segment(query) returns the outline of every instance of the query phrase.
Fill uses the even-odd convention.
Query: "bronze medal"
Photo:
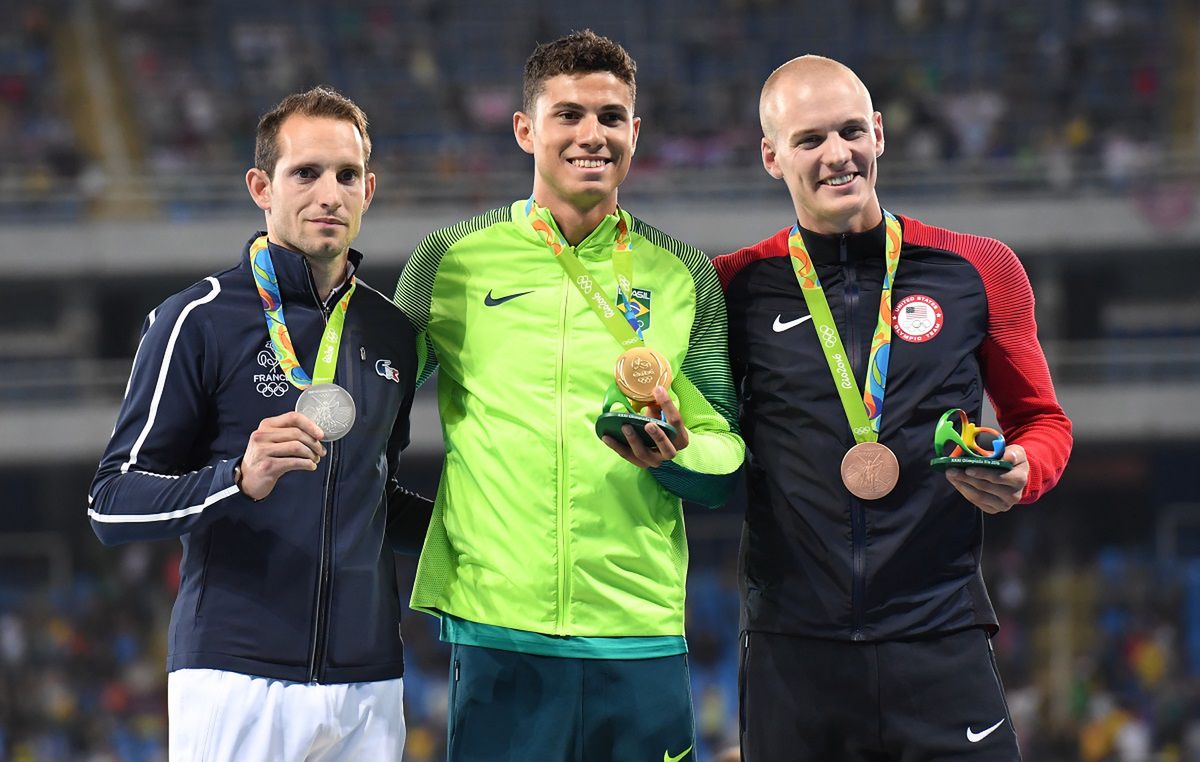
[[[842,481],[850,493],[863,500],[876,500],[889,494],[896,486],[899,476],[899,466],[896,456],[889,448],[877,442],[862,442],[851,448],[843,458],[840,469]]]
[[[669,361],[655,350],[644,346],[631,348],[620,355],[616,363],[615,372],[615,379],[619,389],[631,402],[639,406],[654,403],[654,388],[660,385],[667,389],[671,382],[671,371]]]

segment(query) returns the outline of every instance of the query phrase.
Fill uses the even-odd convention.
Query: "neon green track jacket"
[[[620,348],[568,278],[526,216],[525,200],[432,233],[418,246],[398,281],[395,299],[425,337],[422,383],[440,366],[438,396],[447,459],[412,593],[412,607],[436,614],[443,611],[468,621],[557,636],[681,636],[683,631],[687,551],[680,497],[715,506],[726,501],[744,456],[744,445],[735,428],[736,404],[728,362],[725,306],[716,272],[704,254],[627,215],[633,249],[633,281],[647,345],[666,356],[675,372],[671,390],[690,434],[690,444],[673,461],[653,470],[637,468],[609,449],[593,432]],[[615,303],[617,290],[611,258],[618,217],[610,214],[574,251]],[[548,211],[542,217],[557,230]]]

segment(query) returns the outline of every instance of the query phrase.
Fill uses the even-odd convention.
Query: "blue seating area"
[[[640,63],[638,110],[644,121],[635,176],[715,169],[758,173],[757,94],[766,74],[791,57],[808,51],[836,57],[860,71],[885,116],[890,168],[883,178],[916,193],[954,193],[962,186],[994,189],[1084,192],[1097,179],[1109,191],[1127,192],[1166,151],[1188,150],[1197,90],[1187,78],[1196,37],[1195,9],[1163,0],[1073,0],[1055,4],[909,0],[875,3],[794,4],[765,0],[523,2],[483,15],[472,3],[414,0],[400,5],[371,0],[325,5],[310,3],[155,0],[95,0],[99,45],[81,45],[70,22],[77,6],[58,0],[27,4],[0,33],[0,136],[11,149],[0,157],[0,218],[19,220],[86,219],[114,186],[127,181],[147,196],[123,208],[143,211],[159,202],[172,217],[244,200],[231,182],[251,162],[255,118],[289,92],[323,82],[341,89],[363,106],[373,122],[376,169],[395,180],[384,188],[394,201],[417,202],[447,195],[471,200],[471,186],[528,166],[511,137],[511,113],[519,107],[521,66],[535,43],[587,26],[622,41]],[[115,177],[112,159],[91,138],[96,130],[77,97],[92,68],[109,73],[118,98],[131,178]]]

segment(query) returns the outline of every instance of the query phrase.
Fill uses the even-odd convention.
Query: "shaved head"
[[[763,133],[760,146],[764,169],[773,177],[784,181],[793,200],[799,224],[807,230],[824,234],[866,231],[883,220],[875,190],[878,158],[884,151],[883,117],[874,109],[868,89],[853,71],[835,60],[811,54],[793,59],[774,71],[764,84],[760,98],[760,117]]]
[[[776,140],[780,117],[784,109],[783,101],[788,93],[800,90],[809,91],[818,85],[841,88],[850,88],[859,92],[865,100],[865,111],[870,115],[874,110],[869,91],[855,73],[848,67],[832,59],[817,55],[805,55],[793,59],[778,67],[768,78],[764,84],[760,95],[759,112],[761,126],[765,137],[772,141]]]

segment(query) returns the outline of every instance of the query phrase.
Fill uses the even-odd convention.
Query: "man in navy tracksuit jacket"
[[[798,224],[715,261],[727,293],[733,375],[740,388],[742,429],[751,455],[741,561],[743,594],[742,751],[745,762],[950,759],[1015,760],[1020,755],[988,640],[998,627],[981,571],[983,513],[994,514],[1034,500],[1058,482],[1071,448],[1071,426],[1058,403],[1036,333],[1030,284],[1013,252],[999,241],[953,232],[883,213],[875,192],[877,160],[883,149],[882,120],[854,72],[829,59],[806,55],[780,67],[765,83],[760,104],[763,166],[790,189]],[[962,408],[977,422],[987,392],[1010,444],[1004,454],[1012,470],[950,469],[944,474],[930,468],[935,424],[947,409]],[[900,474],[893,486],[881,477],[864,496],[852,474],[843,482],[843,456],[864,439],[868,450],[890,449]],[[864,422],[872,409],[862,397],[874,346],[888,346],[877,443],[851,419],[853,397]],[[888,261],[897,263],[889,301],[882,296]]]
[[[401,488],[396,478],[418,371],[413,330],[404,313],[354,275],[363,257],[350,248],[374,188],[365,118],[353,102],[322,88],[286,99],[260,123],[255,167],[247,175],[250,193],[266,214],[268,232],[250,238],[240,263],[169,298],[149,315],[117,423],[91,489],[89,514],[93,528],[105,544],[172,537],[182,540],[181,582],[170,625],[168,651],[171,758],[237,759],[398,758],[403,747],[401,605],[392,552],[418,552],[431,504]],[[270,336],[251,262],[255,242],[269,254],[292,348],[300,367],[310,372],[332,315],[352,287],[332,373],[354,400],[357,419],[343,439],[322,442],[323,431],[294,409],[301,390],[291,383]]]

